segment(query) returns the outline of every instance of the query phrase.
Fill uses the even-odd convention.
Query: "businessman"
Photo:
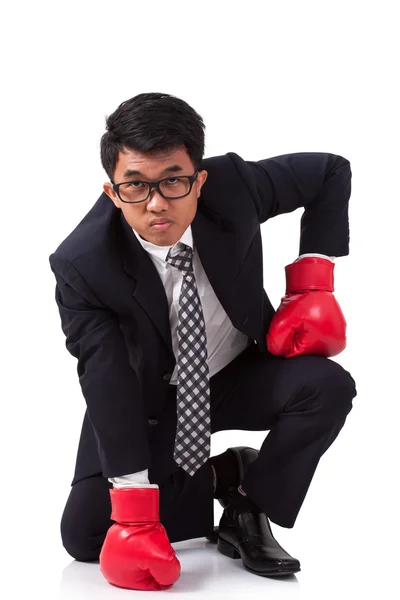
[[[184,101],[169,94],[142,93],[124,102],[106,119],[106,131],[101,140],[101,160],[108,179],[95,205],[48,259],[56,280],[55,297],[68,350],[77,360],[77,371],[86,406],[71,490],[61,520],[62,544],[77,561],[99,561],[102,574],[111,584],[130,589],[167,590],[179,579],[181,567],[171,543],[205,535],[224,556],[241,559],[247,571],[261,576],[274,577],[298,572],[301,564],[281,547],[273,535],[270,522],[292,529],[320,459],[340,433],[357,392],[352,375],[330,357],[339,354],[346,346],[346,320],[334,295],[334,258],[349,254],[348,206],[351,190],[350,161],[334,153],[302,152],[248,162],[234,152],[204,159],[204,124],[200,115]],[[303,207],[298,256],[285,268],[286,290],[276,311],[264,290],[261,225],[271,218]],[[211,433],[230,429],[268,432],[260,450],[243,446],[231,447],[217,456],[210,456]],[[213,499],[225,507],[218,527],[214,527]]]

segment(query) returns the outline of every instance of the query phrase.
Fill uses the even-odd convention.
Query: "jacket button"
[[[171,373],[165,373],[163,376],[163,380],[168,381],[171,379]]]
[[[158,424],[158,420],[156,419],[154,419],[150,418],[149,420],[148,418],[148,423],[151,425],[156,425]]]

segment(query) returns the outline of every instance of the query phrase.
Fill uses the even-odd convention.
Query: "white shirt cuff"
[[[123,476],[107,479],[112,483],[114,487],[118,489],[127,488],[156,488],[160,487],[156,484],[150,484],[148,477],[148,469]]]
[[[299,256],[294,262],[296,262],[302,258],[311,256],[323,258],[330,260],[331,260],[333,263],[335,258],[334,256],[330,257],[326,255],[315,253],[307,253]]]

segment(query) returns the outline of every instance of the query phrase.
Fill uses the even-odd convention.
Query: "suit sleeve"
[[[351,179],[352,175],[349,161],[341,156],[329,153],[312,153],[305,152],[282,155],[258,161],[245,161],[235,153],[229,153],[239,172],[249,189],[255,203],[260,224],[280,214],[289,213],[299,208],[305,207],[300,222],[300,232],[299,255],[309,253],[317,253],[329,256],[344,256],[349,254],[349,229],[348,206],[351,193]]]
[[[55,299],[60,313],[62,329],[66,337],[66,347],[72,356],[78,359],[77,370],[82,391],[87,405],[88,417],[95,433],[103,477],[114,477],[149,468],[150,462],[150,454],[147,436],[148,427],[141,400],[138,378],[134,370],[130,365],[125,342],[115,313],[100,303],[71,263],[54,254],[49,257],[51,267],[56,279]]]

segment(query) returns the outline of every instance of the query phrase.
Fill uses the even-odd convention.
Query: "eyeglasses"
[[[136,181],[124,182],[116,184],[112,184],[113,189],[117,194],[121,201],[127,203],[137,203],[144,202],[149,196],[153,188],[156,188],[163,198],[168,199],[177,199],[187,196],[191,191],[194,182],[198,176],[197,169],[194,174],[190,176],[171,177],[152,182],[140,181]]]

